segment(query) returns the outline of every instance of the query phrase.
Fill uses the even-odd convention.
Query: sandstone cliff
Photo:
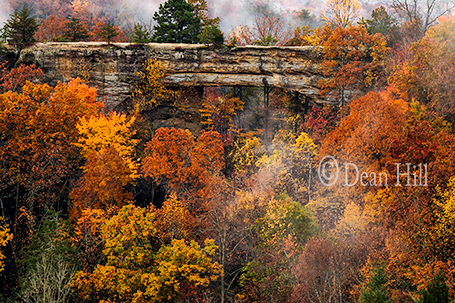
[[[211,48],[204,45],[164,44],[156,44],[138,45],[126,43],[116,43],[111,45],[101,42],[80,42],[76,43],[39,43],[30,48],[23,50],[17,64],[24,63],[35,63],[39,65],[46,75],[45,81],[53,85],[60,81],[66,81],[70,77],[86,76],[92,85],[97,86],[99,98],[105,100],[108,108],[114,108],[130,96],[133,90],[136,79],[136,71],[141,70],[143,62],[148,58],[155,58],[161,61],[169,76],[165,79],[168,84],[180,86],[235,86],[278,87],[300,92],[315,102],[322,102],[327,101],[320,98],[317,84],[319,79],[324,78],[320,68],[321,60],[319,49],[314,47],[270,47],[250,46],[231,48]]]

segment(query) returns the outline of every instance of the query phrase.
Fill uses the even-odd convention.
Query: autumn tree
[[[326,4],[326,9],[321,12],[321,18],[327,23],[335,27],[339,27],[346,28],[354,25],[355,21],[359,18],[360,8],[360,3],[356,0],[329,0]]]
[[[293,302],[334,302],[357,301],[352,292],[353,287],[357,282],[358,272],[363,264],[362,259],[358,256],[361,251],[358,247],[354,247],[348,242],[339,241],[325,237],[319,236],[315,236],[307,242],[301,254],[299,255],[297,264],[293,266],[292,271],[296,279],[291,296]]]
[[[306,45],[323,46],[322,52],[323,58],[322,68],[325,75],[331,78],[319,81],[319,86],[322,94],[328,96],[341,105],[346,104],[354,95],[370,90],[376,85],[383,84],[385,80],[384,69],[385,59],[388,54],[388,50],[384,37],[380,35],[369,35],[364,26],[350,26],[346,28],[340,27],[333,28],[327,25],[322,28],[318,29],[310,36],[305,31],[300,39]]]
[[[75,181],[79,176],[79,164],[81,160],[77,147],[73,145],[78,141],[79,135],[76,126],[80,117],[95,115],[103,105],[95,101],[96,94],[95,89],[89,87],[77,80],[73,80],[66,84],[59,83],[53,88],[45,84],[35,84],[28,82],[22,87],[22,94],[10,91],[0,95],[0,131],[3,143],[0,149],[0,157],[3,163],[0,172],[1,199],[6,206],[4,210],[11,221],[15,236],[13,247],[14,251],[18,253],[25,241],[36,228],[46,210],[52,206],[60,210],[66,207],[69,192]]]
[[[163,203],[162,207],[156,210],[156,218],[157,236],[163,245],[169,245],[175,239],[182,240],[180,239],[190,240],[194,238],[195,232],[195,225],[196,219],[190,212],[184,202],[178,200],[176,194],[171,194]]]
[[[10,44],[14,45],[18,51],[18,52],[26,46],[31,44],[31,43],[35,42],[34,35],[38,29],[39,25],[28,6],[24,4],[21,9],[16,9],[10,17],[6,22],[4,28],[4,34]]]
[[[256,164],[260,169],[260,173],[269,176],[268,180],[263,182],[274,190],[277,195],[282,192],[286,192],[294,200],[304,205],[309,202],[311,194],[311,172],[313,159],[317,153],[317,148],[312,139],[304,132],[298,134],[288,131],[282,130],[276,134],[273,143],[273,149],[269,155],[264,155],[258,160]]]
[[[188,3],[192,5],[194,7],[194,11],[195,15],[199,17],[201,21],[201,25],[203,28],[217,25],[221,22],[219,17],[213,18],[209,18],[208,15],[208,10],[207,1],[205,0],[188,0]]]
[[[107,259],[106,264],[98,264],[92,272],[79,271],[72,285],[77,288],[82,299],[94,298],[98,300],[108,299],[112,302],[134,301],[139,302],[153,302],[174,301],[190,295],[189,290],[207,287],[211,281],[215,280],[221,271],[220,265],[210,259],[216,248],[212,240],[206,240],[203,248],[193,241],[175,240],[168,246],[162,246],[159,250],[152,245],[152,239],[156,233],[156,229],[154,225],[155,215],[149,210],[130,205],[122,208],[119,213],[107,221],[102,227],[102,236],[105,243],[103,253]]]
[[[415,186],[402,187],[381,191],[378,194],[384,204],[384,214],[392,232],[390,236],[397,240],[396,244],[389,248],[393,257],[391,262],[395,266],[389,266],[394,274],[403,281],[408,281],[416,285],[418,289],[425,285],[426,281],[439,269],[448,273],[451,268],[451,260],[453,260],[453,243],[450,239],[450,231],[442,231],[446,229],[440,225],[445,214],[444,208],[440,208],[434,198],[438,193],[438,187],[450,185],[450,178],[453,174],[454,168],[452,162],[447,162],[453,155],[454,137],[443,121],[428,116],[423,109],[414,104],[412,114],[407,120],[403,132],[396,137],[389,150],[391,155],[396,163],[416,163],[417,166],[410,167],[410,175],[417,174],[419,166],[417,163],[424,163],[431,171],[431,175],[427,174],[426,180],[422,180],[427,186]],[[392,175],[391,182],[395,183],[407,182],[402,178]],[[407,291],[406,287],[401,287],[400,291],[406,296]],[[395,165],[389,169],[396,172],[397,169]],[[411,184],[419,182],[418,180],[410,180]],[[434,268],[430,272],[429,268]]]
[[[241,173],[243,172],[248,173],[253,173],[257,167],[256,163],[263,153],[259,152],[261,145],[260,139],[248,133],[246,134],[241,134],[233,143],[233,147],[230,152],[229,155],[230,164],[234,167],[234,169]]]
[[[36,31],[35,37],[38,42],[52,41],[57,40],[63,35],[65,29],[65,25],[68,19],[61,17],[52,15],[46,20],[41,20],[40,25],[37,32]]]
[[[44,76],[44,74],[40,68],[33,65],[27,66],[23,64],[17,67],[10,69],[6,68],[6,63],[0,63],[0,92],[15,91],[15,92],[21,89],[26,83],[26,81],[33,81],[37,82],[41,80]]]
[[[337,159],[338,163],[355,163],[356,169],[349,169],[349,164],[341,168],[339,185],[323,186],[308,206],[314,211],[321,225],[332,230],[337,227],[329,224],[335,219],[342,222],[353,209],[352,205],[357,205],[360,214],[356,217],[365,217],[369,231],[374,231],[380,225],[386,223],[389,239],[394,239],[392,245],[388,245],[386,250],[390,257],[388,269],[393,281],[398,281],[391,285],[400,296],[408,297],[411,290],[405,285],[414,285],[419,288],[424,285],[425,277],[429,276],[428,266],[439,268],[450,267],[447,260],[451,260],[451,242],[441,240],[449,235],[438,236],[437,218],[440,211],[433,202],[438,182],[446,182],[453,172],[453,165],[446,161],[452,157],[453,138],[447,124],[439,118],[433,118],[417,103],[408,104],[394,97],[398,94],[394,88],[381,94],[371,93],[351,103],[349,115],[341,120],[339,126],[326,137],[321,146],[320,155],[331,155]],[[397,182],[406,182],[403,177],[397,177],[397,163],[413,163],[409,170],[412,177],[425,162],[432,169],[425,186],[396,186]],[[355,170],[369,173],[362,187]],[[334,211],[336,203],[340,205],[338,210]],[[413,179],[412,184],[421,182]],[[333,211],[333,217],[326,216]],[[331,177],[336,174],[332,169]],[[381,132],[375,131],[380,128]]]
[[[313,106],[311,110],[305,117],[305,122],[300,125],[299,128],[303,128],[313,140],[315,144],[319,144],[325,137],[329,133],[334,130],[336,126],[339,121],[339,109],[337,106],[325,105],[323,107],[317,106]]]
[[[207,131],[202,133],[197,139],[190,133],[181,129],[175,129],[159,128],[151,141],[147,143],[146,151],[149,155],[142,161],[142,171],[145,177],[151,177],[156,184],[165,186],[169,194],[172,192],[176,193],[178,198],[186,200],[188,204],[188,208],[193,214],[205,211],[204,210],[200,200],[210,194],[210,188],[207,183],[211,178],[211,176],[219,173],[224,164],[224,160],[222,156],[224,151],[222,142],[219,133],[212,131]]]
[[[88,160],[83,167],[84,175],[79,182],[79,187],[77,187],[71,192],[71,196],[73,203],[71,210],[71,216],[73,220],[77,220],[84,208],[100,208],[106,211],[112,209],[119,209],[124,205],[132,202],[133,198],[132,194],[124,188],[138,177],[137,170],[137,166],[133,158],[134,148],[138,141],[132,138],[136,131],[130,129],[135,118],[131,118],[128,122],[125,115],[121,115],[114,112],[107,116],[91,117],[87,120],[84,116],[76,126],[80,135],[78,142],[73,144],[82,149],[82,155]]]
[[[156,106],[161,99],[164,99],[174,94],[178,97],[178,93],[171,90],[163,83],[165,77],[168,75],[164,69],[160,61],[156,60],[149,59],[143,63],[143,70],[137,72],[138,80],[136,84],[133,96],[139,98],[137,105],[138,106],[137,110],[141,109],[148,106]]]
[[[0,247],[3,247],[7,245],[9,241],[10,241],[13,239],[13,235],[10,233],[10,229],[7,227],[5,225],[2,217],[0,217],[0,221],[2,225],[0,227]],[[0,251],[0,272],[4,270],[4,266],[5,266],[3,259],[5,259],[5,256],[3,255],[1,249]]]
[[[411,49],[410,54],[410,58],[398,65],[390,79],[391,84],[400,90],[405,98],[409,100],[415,99],[421,103],[426,105],[433,110],[435,115],[440,115],[450,122],[455,121],[455,107],[451,97],[454,93],[452,84],[453,78],[452,66],[455,59],[455,42],[453,32],[455,25],[455,20],[452,15],[444,18],[440,18],[440,24],[436,25],[428,30],[424,38],[415,44]]]
[[[167,0],[164,4],[160,4],[159,11],[155,13],[153,18],[157,24],[153,27],[154,33],[152,39],[154,42],[163,43],[198,43],[199,41],[198,35],[199,35],[201,27],[201,19],[195,14],[193,6],[184,0]]]
[[[101,6],[96,7],[98,1],[94,1],[90,2],[82,0],[72,0],[71,3],[71,17],[81,20],[81,22],[86,24],[88,28],[92,29],[99,22],[105,22],[107,15],[101,16],[100,11]],[[106,8],[108,4],[105,3],[100,5],[102,5]]]
[[[455,178],[451,177],[448,182],[446,190],[442,190],[440,186],[437,187],[438,194],[439,198],[432,201],[438,206],[439,210],[436,214],[437,222],[435,230],[431,232],[434,239],[439,239],[436,250],[444,251],[444,259],[452,259],[455,255],[455,244],[452,240],[453,235],[452,232],[453,231],[452,226],[455,225],[455,217],[453,216],[453,212],[455,209]],[[443,246],[439,245],[443,244]]]
[[[244,102],[237,98],[236,97],[230,98],[222,96],[213,96],[207,95],[204,99],[202,103],[202,108],[200,109],[201,115],[204,120],[202,123],[212,127],[219,132],[223,134],[228,132],[232,128],[234,127],[233,120],[235,116],[239,114],[243,109]]]
[[[403,100],[397,100],[386,93],[380,94],[371,92],[349,104],[350,114],[342,119],[337,127],[322,140],[316,163],[326,155],[331,155],[341,162],[346,163],[354,163],[360,171],[375,172],[377,177],[373,182],[385,184],[384,176],[379,180],[379,174],[387,170],[390,159],[388,151],[396,137],[400,134],[405,125],[409,108]],[[350,175],[348,170],[348,180],[342,179],[331,187],[322,187],[323,196],[319,194],[319,198],[325,197],[321,200],[316,199],[311,202],[315,208],[310,207],[318,218],[321,225],[334,221],[334,217],[341,215],[335,206],[339,202],[342,209],[351,202],[364,206],[367,192],[374,187],[361,186],[359,182],[352,186],[343,186],[343,184],[352,184],[355,180],[355,174]],[[322,181],[331,183],[332,181],[322,179]],[[318,179],[316,184],[323,186]],[[324,203],[325,198],[331,202]],[[369,177],[368,182],[373,180]],[[381,129],[380,133],[377,129]]]

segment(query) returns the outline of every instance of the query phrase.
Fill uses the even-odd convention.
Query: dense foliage
[[[435,16],[417,1],[413,12],[401,5],[407,1],[394,0],[392,7],[375,7],[368,19],[359,19],[362,4],[355,0],[328,0],[322,14],[324,26],[311,29],[306,22],[313,18],[309,11],[301,11],[301,22],[292,35],[277,12],[267,5],[257,5],[253,25],[241,25],[229,35],[230,45],[286,45],[319,47],[320,74],[328,77],[317,85],[331,104],[317,104],[301,94],[270,88],[208,88],[195,92],[165,85],[166,65],[152,58],[144,61],[131,97],[116,111],[103,107],[88,76],[52,85],[41,82],[45,73],[36,65],[15,65],[20,50],[35,41],[104,40],[114,50],[116,41],[192,43],[200,42],[221,48],[224,41],[218,18],[210,18],[206,0],[167,0],[155,14],[155,28],[136,22],[130,39],[121,18],[110,18],[86,1],[55,1],[59,6],[40,1],[34,7],[41,20],[39,27],[27,5],[17,8],[4,27],[5,39],[14,46],[1,53],[0,72],[0,302],[142,302],[362,302],[454,302],[455,296],[455,162],[454,106],[455,15]],[[438,7],[440,1],[430,0],[425,3]]]

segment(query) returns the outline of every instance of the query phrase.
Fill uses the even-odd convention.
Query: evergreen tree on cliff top
[[[154,27],[154,34],[152,38],[153,42],[166,43],[187,43],[191,44],[200,42],[198,37],[201,27],[201,19],[195,14],[193,6],[184,0],[169,0],[159,6],[159,11],[155,13],[153,19],[158,23]]]
[[[31,44],[35,42],[34,36],[39,26],[35,18],[32,14],[28,7],[24,4],[22,8],[15,10],[13,14],[11,14],[4,27],[4,34],[7,39],[8,43],[14,45],[19,51],[26,46]]]

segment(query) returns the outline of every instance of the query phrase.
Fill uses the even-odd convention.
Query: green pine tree
[[[219,27],[219,26],[215,25],[211,25],[207,26],[203,29],[201,34],[199,34],[199,39],[201,43],[208,44],[213,44],[219,46],[223,44],[224,40],[224,36]]]
[[[81,41],[85,41],[88,37],[89,39],[90,35],[85,25],[82,23],[80,19],[72,17],[71,20],[65,23],[65,29],[63,33],[63,38],[68,41],[72,42]]]
[[[369,33],[373,35],[373,34],[380,33],[386,37],[388,46],[392,46],[398,41],[399,37],[399,27],[397,24],[397,20],[388,14],[386,10],[382,5],[372,11],[370,19],[366,19],[366,21],[363,17],[360,23],[364,25]]]
[[[135,24],[134,27],[134,31],[132,37],[132,42],[142,44],[151,42],[151,35],[150,33],[145,26],[143,26],[140,24]]]
[[[31,44],[35,42],[34,36],[39,26],[36,20],[35,16],[33,16],[27,5],[24,4],[22,8],[15,10],[13,14],[11,14],[4,27],[4,35],[8,42],[16,47],[19,51],[26,46]]]
[[[101,31],[96,34],[104,41],[108,42],[109,45],[112,40],[112,39],[119,35],[119,33],[117,30],[114,26],[114,25],[109,22],[106,24],[105,24]]]
[[[419,301],[422,303],[449,303],[449,288],[446,283],[446,278],[445,274],[440,271],[427,283],[427,289],[422,292],[422,299]]]
[[[194,8],[184,0],[169,0],[159,6],[159,11],[155,13],[153,19],[158,23],[154,27],[154,34],[152,38],[153,42],[166,43],[198,43],[199,41],[198,35],[199,35],[201,27],[201,20],[194,12]]]
[[[384,263],[378,262],[374,268],[372,273],[370,279],[362,289],[360,297],[360,303],[391,303],[392,301],[388,292],[387,287],[387,275]]]

